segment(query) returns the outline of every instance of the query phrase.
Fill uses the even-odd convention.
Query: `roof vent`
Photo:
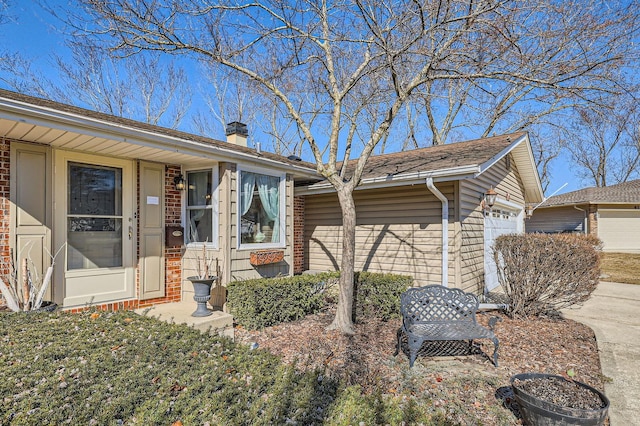
[[[289,155],[287,158],[292,161],[301,161],[303,160],[299,157],[295,155]]]
[[[243,146],[247,146],[247,140],[248,132],[247,125],[243,123],[239,122],[232,122],[226,125],[226,130],[227,142],[230,143]]]

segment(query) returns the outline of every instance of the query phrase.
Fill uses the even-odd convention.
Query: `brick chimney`
[[[239,122],[232,122],[226,125],[226,130],[227,142],[233,144],[247,147],[247,138],[248,134],[247,125]]]

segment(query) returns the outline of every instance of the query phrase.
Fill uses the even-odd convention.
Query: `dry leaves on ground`
[[[478,314],[478,321],[486,326],[490,316],[498,316],[502,319],[494,328],[499,341],[499,367],[495,369],[489,357],[493,351],[493,343],[480,341],[479,350],[484,353],[469,356],[437,357],[419,356],[413,369],[409,369],[407,356],[402,352],[395,358],[396,333],[401,320],[383,321],[368,319],[356,325],[355,336],[346,336],[334,331],[325,331],[333,317],[333,312],[322,312],[297,321],[270,327],[260,331],[252,331],[236,327],[236,339],[241,342],[258,344],[260,348],[281,356],[285,362],[294,363],[300,369],[325,369],[325,374],[350,384],[359,384],[364,392],[397,395],[427,395],[435,407],[455,405],[457,412],[463,411],[487,424],[519,423],[518,419],[504,408],[502,399],[509,396],[509,380],[515,373],[530,372],[562,374],[572,369],[576,379],[603,391],[603,382],[594,332],[584,325],[571,320],[547,318],[511,319],[501,314],[491,313]]]

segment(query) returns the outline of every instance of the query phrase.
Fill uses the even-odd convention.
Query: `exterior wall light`
[[[494,205],[496,201],[497,195],[496,191],[495,191],[492,186],[486,193],[484,198],[485,200],[486,205],[490,208]]]
[[[175,189],[179,191],[181,191],[185,189],[185,182],[184,178],[182,174],[177,175],[179,176],[174,177],[174,181]]]

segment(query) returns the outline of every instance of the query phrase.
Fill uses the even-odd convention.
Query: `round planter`
[[[191,315],[194,317],[203,317],[212,315],[212,311],[207,308],[206,304],[209,300],[211,296],[211,288],[213,283],[218,277],[200,278],[195,276],[186,278],[192,283],[194,290],[194,299],[197,303],[197,309]]]
[[[534,426],[542,425],[547,426],[574,425],[603,425],[607,416],[609,401],[607,397],[595,388],[581,382],[572,381],[587,392],[595,393],[602,402],[602,407],[598,409],[586,409],[563,407],[552,403],[529,393],[514,384],[516,380],[538,379],[553,378],[564,381],[568,381],[564,377],[555,375],[536,373],[524,373],[515,375],[511,379],[511,383],[516,401],[520,408],[524,424]]]

